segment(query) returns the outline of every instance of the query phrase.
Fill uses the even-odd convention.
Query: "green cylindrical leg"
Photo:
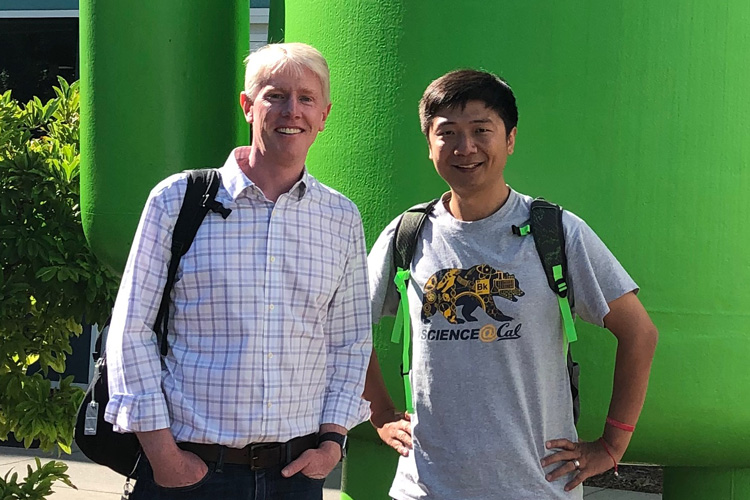
[[[239,106],[239,93],[242,88],[242,60],[249,52],[249,5],[247,0],[214,2],[173,0],[122,2],[81,0],[81,196],[84,230],[96,254],[117,270],[122,271],[143,204],[149,191],[160,179],[180,170],[221,165],[232,147],[248,142],[247,127]]]
[[[743,500],[750,499],[750,469],[682,467],[664,467],[664,479],[663,500]]]
[[[268,28],[268,35],[267,39],[268,43],[280,43],[284,41],[285,25],[285,0],[270,0],[270,12]]]
[[[349,441],[348,458],[344,464],[342,478],[342,500],[358,500],[366,498],[386,498],[385,494],[388,490],[395,474],[397,453],[378,439],[369,428],[366,434],[361,427],[354,430],[354,439]]]
[[[387,494],[394,479],[399,456],[396,451],[382,442],[369,422],[365,422],[350,432],[348,456],[344,463],[342,479],[342,500],[353,500],[381,499],[388,498]],[[394,323],[389,319],[384,319],[374,332],[374,342],[386,383],[397,407],[404,410],[403,378],[392,374],[400,374],[400,346],[390,342],[390,333]]]

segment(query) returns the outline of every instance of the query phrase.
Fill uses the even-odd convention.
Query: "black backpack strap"
[[[427,218],[439,200],[440,199],[436,199],[429,202],[416,205],[403,213],[401,218],[396,227],[395,235],[393,241],[394,249],[393,256],[395,268],[405,270],[409,269],[418,240],[418,236],[422,229]]]
[[[558,205],[538,197],[531,204],[529,223],[536,247],[544,269],[550,287],[559,297],[567,297],[568,293],[567,274],[567,261],[565,253],[565,239],[562,220],[563,209]]]
[[[570,387],[573,405],[573,411],[574,423],[576,426],[580,416],[580,395],[579,391],[580,379],[580,367],[578,363],[574,361],[572,355],[570,347],[569,347],[566,360],[568,373],[570,381]]]
[[[541,198],[537,198],[531,203],[528,225],[529,230],[533,236],[536,248],[546,275],[549,287],[557,295],[566,339],[569,343],[577,341],[577,335],[573,321],[571,310],[571,305],[568,299],[569,293],[569,286],[567,260],[565,252],[565,239],[562,219],[563,215],[562,207]],[[520,231],[513,233],[523,235],[523,226]]]
[[[95,364],[98,361],[102,354],[104,332],[108,327],[110,323],[112,318],[112,314],[110,313],[105,322],[103,326],[97,328],[98,330],[94,348],[91,355]]]
[[[200,226],[209,210],[218,213],[226,220],[231,211],[215,200],[221,181],[220,173],[215,169],[188,170],[187,187],[179,214],[173,230],[171,249],[171,253],[165,285],[154,327],[160,349],[161,356],[166,356],[168,348],[167,338],[168,334],[168,313],[172,290],[181,258],[190,248]]]

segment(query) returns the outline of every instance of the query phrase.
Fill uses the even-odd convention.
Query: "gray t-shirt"
[[[412,419],[414,448],[408,457],[401,457],[390,494],[394,499],[497,500],[582,499],[582,486],[567,494],[563,488],[572,475],[548,484],[539,460],[550,453],[543,447],[546,440],[557,438],[577,440],[565,355],[564,335],[556,295],[550,290],[532,236],[520,237],[512,234],[511,224],[519,225],[528,219],[532,198],[512,191],[507,201],[497,212],[482,220],[467,222],[456,220],[439,202],[423,228],[413,259],[408,294],[413,334],[412,384],[415,414]],[[575,294],[575,313],[587,322],[602,326],[610,302],[638,287],[594,232],[578,217],[566,211],[563,217],[570,282]],[[374,322],[397,312],[398,296],[393,280],[392,240],[398,218],[381,233],[368,258]]]

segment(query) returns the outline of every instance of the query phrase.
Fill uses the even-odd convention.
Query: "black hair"
[[[510,87],[505,80],[489,72],[470,69],[453,70],[433,81],[426,89],[419,103],[419,113],[422,132],[427,136],[433,120],[438,112],[444,109],[458,107],[464,108],[469,101],[481,101],[489,108],[496,112],[503,121],[508,136],[519,120],[515,97]]]

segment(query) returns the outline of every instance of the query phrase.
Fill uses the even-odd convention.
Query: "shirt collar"
[[[236,201],[239,196],[247,189],[256,184],[246,176],[239,166],[235,157],[236,147],[229,155],[223,166],[219,170],[224,188],[233,201]],[[299,201],[308,193],[310,187],[315,185],[313,177],[310,175],[305,165],[301,179],[295,183],[288,193],[296,193]]]

